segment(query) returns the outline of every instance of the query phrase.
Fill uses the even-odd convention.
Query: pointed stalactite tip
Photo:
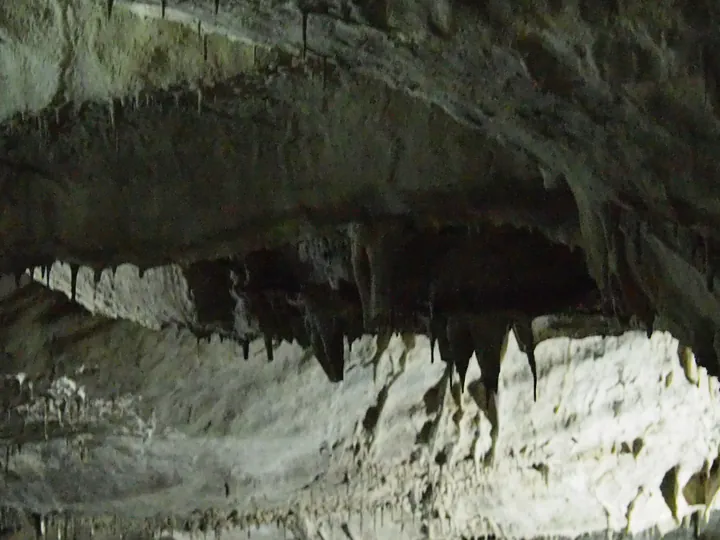
[[[77,296],[77,281],[79,270],[79,265],[73,264],[70,265],[71,279],[71,300],[74,302]]]

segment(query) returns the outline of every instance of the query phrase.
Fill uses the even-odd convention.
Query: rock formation
[[[0,304],[5,464],[0,503],[7,529],[81,536],[96,526],[108,533],[167,535],[275,523],[299,538],[523,536],[637,530],[673,522],[710,510],[717,485],[716,377],[720,374],[720,302],[715,275],[720,253],[720,172],[714,155],[720,141],[717,95],[720,8],[708,1],[607,1],[293,0],[283,3],[246,0],[52,0],[0,4],[0,272],[23,282]],[[371,523],[387,506],[396,512],[387,528]],[[564,329],[549,334],[543,320]]]

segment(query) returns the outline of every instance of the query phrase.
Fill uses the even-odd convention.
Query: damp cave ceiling
[[[99,315],[131,320],[158,332],[176,324],[199,336],[219,335],[246,345],[260,337],[270,355],[280,341],[297,342],[314,350],[328,379],[340,381],[346,369],[343,338],[392,331],[429,334],[463,379],[479,342],[498,353],[506,328],[513,327],[522,350],[535,348],[530,324],[537,315],[582,310],[620,316],[621,325],[670,331],[711,375],[719,374],[720,312],[714,272],[720,247],[720,186],[716,156],[720,132],[716,113],[720,8],[708,1],[519,1],[379,0],[375,2],[123,1],[54,0],[0,5],[0,252],[0,270],[6,274],[30,271],[36,280],[64,293]],[[481,365],[483,384],[492,392],[498,391],[499,358]]]

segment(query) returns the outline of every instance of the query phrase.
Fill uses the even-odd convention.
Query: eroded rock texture
[[[497,389],[501,346],[508,329],[513,328],[534,369],[532,320],[537,316],[569,309],[593,309],[598,300],[594,283],[585,272],[581,253],[547,241],[542,235],[510,227],[447,227],[439,230],[421,229],[399,221],[372,225],[357,224],[320,234],[304,234],[299,240],[221,260],[156,268],[143,273],[129,265],[102,273],[86,267],[58,264],[32,272],[36,280],[53,288],[58,288],[96,313],[133,320],[155,330],[170,324],[185,326],[201,338],[217,335],[242,343],[245,350],[252,339],[262,335],[270,361],[278,341],[294,341],[314,352],[331,382],[343,380],[346,339],[350,344],[365,334],[423,333],[439,344],[440,358],[454,366],[464,379],[471,356],[477,352],[493,394]]]
[[[351,344],[343,383],[328,384],[319,365],[300,345],[283,342],[270,363],[261,339],[250,343],[251,362],[243,362],[239,345],[216,338],[198,343],[190,331],[173,328],[155,331],[133,323],[89,315],[61,295],[31,284],[3,301],[0,337],[4,343],[1,441],[6,449],[0,481],[0,501],[27,514],[7,509],[2,522],[20,528],[20,538],[32,538],[37,524],[64,537],[102,537],[158,538],[160,532],[179,539],[217,532],[228,537],[346,538],[345,530],[354,537],[388,538],[567,535],[610,529],[637,532],[660,525],[664,530],[683,520],[702,531],[718,487],[718,382],[704,371],[684,372],[677,361],[677,342],[666,333],[630,332],[617,337],[573,339],[551,336],[537,347],[539,399],[533,402],[531,370],[511,334],[499,377],[497,410],[489,411],[483,374],[473,362],[465,375],[466,393],[442,362],[431,363],[427,338],[395,335],[386,344],[367,336]]]
[[[604,317],[603,334],[632,328],[668,330],[679,340],[680,365],[694,379],[693,358],[713,377],[720,373],[720,308],[715,276],[720,246],[717,91],[718,7],[708,1],[551,1],[347,0],[268,2],[215,0],[52,0],[42,3],[3,2],[0,15],[0,272],[31,276],[100,315],[133,321],[161,335],[176,328],[203,339],[222,339],[247,358],[261,345],[265,359],[280,365],[290,342],[313,353],[328,380],[343,383],[353,368],[348,346],[373,334],[383,345],[396,333],[428,338],[429,373],[449,366],[444,378],[458,377],[461,400],[471,393],[470,373],[479,366],[488,417],[497,441],[502,357],[511,330],[534,381],[526,390],[530,400],[544,400],[534,321],[539,315],[582,312]],[[672,492],[678,485],[672,473],[661,483]],[[56,394],[52,376],[41,392]],[[53,346],[65,334],[54,332],[47,342]]]
[[[129,262],[145,269],[172,261],[188,265],[204,260],[250,258],[260,265],[283,265],[284,247],[305,233],[331,241],[339,228],[349,228],[353,246],[332,250],[331,257],[351,258],[352,276],[346,263],[324,269],[342,290],[346,282],[356,285],[351,299],[333,300],[362,306],[363,330],[417,325],[421,308],[390,294],[389,251],[407,249],[427,269],[404,293],[416,302],[429,296],[427,280],[458,280],[437,274],[455,256],[467,268],[500,243],[505,267],[539,249],[532,264],[541,268],[569,263],[579,275],[581,264],[550,252],[549,241],[580,248],[609,310],[672,330],[715,374],[718,313],[714,271],[717,250],[714,92],[712,7],[667,3],[652,9],[629,3],[597,7],[576,3],[500,5],[385,2],[366,4],[272,4],[192,2],[115,2],[113,11],[84,1],[56,1],[46,17],[31,8],[3,7],[6,37],[2,56],[7,74],[18,76],[5,90],[2,165],[7,205],[3,215],[3,267],[11,272],[60,260],[100,270]],[[318,328],[338,325],[315,315],[303,315],[307,343],[314,339],[331,372],[333,350]],[[443,231],[458,223],[488,249],[466,250],[455,237],[443,249],[419,247],[423,241],[444,243]],[[294,312],[317,312],[320,308],[305,283],[302,295],[291,298]],[[549,291],[540,278],[531,293],[554,298],[527,311],[572,305]],[[255,296],[255,315],[271,326],[266,299]],[[388,232],[385,221],[392,218],[415,232]],[[527,310],[524,301],[512,297],[501,310]],[[440,311],[453,302],[443,290],[437,292]],[[498,298],[481,299],[487,306],[471,314],[497,308]],[[357,321],[344,322],[344,332],[358,334]],[[256,289],[274,288],[252,276]],[[478,302],[490,283],[472,292]],[[204,307],[217,315],[228,307]]]

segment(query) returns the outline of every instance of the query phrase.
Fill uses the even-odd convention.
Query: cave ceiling
[[[367,333],[425,333],[439,344],[440,355],[464,376],[470,355],[478,353],[486,385],[496,392],[500,347],[509,327],[532,359],[534,317],[550,313],[590,312],[619,318],[623,325],[668,330],[694,352],[700,364],[717,376],[720,320],[715,271],[720,254],[720,177],[716,156],[720,134],[717,114],[717,6],[711,2],[551,1],[383,0],[360,2],[198,0],[157,2],[56,0],[45,6],[0,5],[0,195],[0,271],[26,273],[99,312],[156,327],[181,325],[204,337],[216,334],[243,344],[264,336],[269,358],[279,339],[312,348],[331,382],[343,380],[345,342]],[[113,288],[115,269],[131,265],[137,270],[138,291]],[[149,289],[168,309],[151,315],[141,313]]]

